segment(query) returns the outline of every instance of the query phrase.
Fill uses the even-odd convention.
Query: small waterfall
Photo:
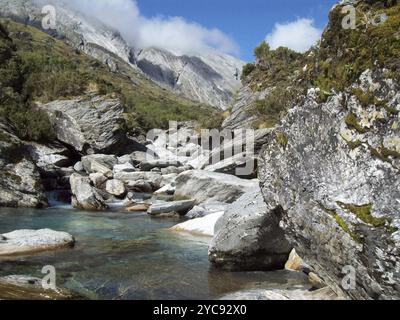
[[[71,209],[72,209],[72,207],[71,203],[66,199],[70,198],[69,194],[64,190],[53,190],[55,191],[50,191],[46,192],[46,194],[50,208]]]

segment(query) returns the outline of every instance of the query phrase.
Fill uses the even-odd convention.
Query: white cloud
[[[156,47],[166,49],[174,52],[178,54],[189,54],[200,53],[212,49],[231,54],[238,54],[239,49],[237,44],[228,36],[219,30],[206,28],[196,23],[187,21],[181,17],[169,17],[159,16],[150,18],[142,16],[135,0],[70,0],[69,3],[76,9],[83,12],[88,15],[93,16],[114,28],[120,31],[123,37],[134,47],[139,49],[150,47]]]
[[[266,40],[270,45],[272,49],[275,49],[282,46],[287,47],[293,50],[300,52],[304,52],[308,50],[312,46],[317,43],[321,36],[322,31],[314,26],[314,20],[310,19],[301,18],[292,22],[282,24],[278,23],[275,26],[273,32],[267,35]]]

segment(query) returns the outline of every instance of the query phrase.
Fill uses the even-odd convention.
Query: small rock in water
[[[161,204],[154,204],[149,208],[148,213],[148,214],[153,215],[157,215],[174,212],[178,213],[181,215],[185,215],[188,211],[192,209],[195,204],[195,200],[182,200],[184,201],[179,201],[169,202]]]
[[[50,250],[67,247],[72,247],[76,241],[70,234],[63,232],[59,232],[48,229],[43,229],[41,230],[19,230],[2,235],[2,240],[0,243],[0,256],[7,256],[19,254],[26,254]]]

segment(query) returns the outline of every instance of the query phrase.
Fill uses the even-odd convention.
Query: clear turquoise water
[[[28,256],[0,258],[0,276],[11,275],[28,275],[42,277],[41,270],[44,265],[55,265],[57,272],[57,285],[71,289],[92,299],[217,299],[227,294],[240,290],[259,288],[285,288],[302,285],[304,280],[303,276],[288,272],[232,273],[218,271],[211,267],[207,259],[208,238],[172,233],[167,229],[180,222],[173,219],[155,219],[143,214],[127,214],[115,212],[99,213],[82,212],[65,208],[57,208],[42,210],[0,208],[0,234],[19,229],[34,229],[49,228],[60,231],[65,231],[73,235],[77,241],[74,248]]]

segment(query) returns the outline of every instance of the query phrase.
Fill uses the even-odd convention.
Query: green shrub
[[[254,64],[250,63],[247,64],[243,66],[243,67],[241,79],[243,81],[255,70],[256,66]]]

